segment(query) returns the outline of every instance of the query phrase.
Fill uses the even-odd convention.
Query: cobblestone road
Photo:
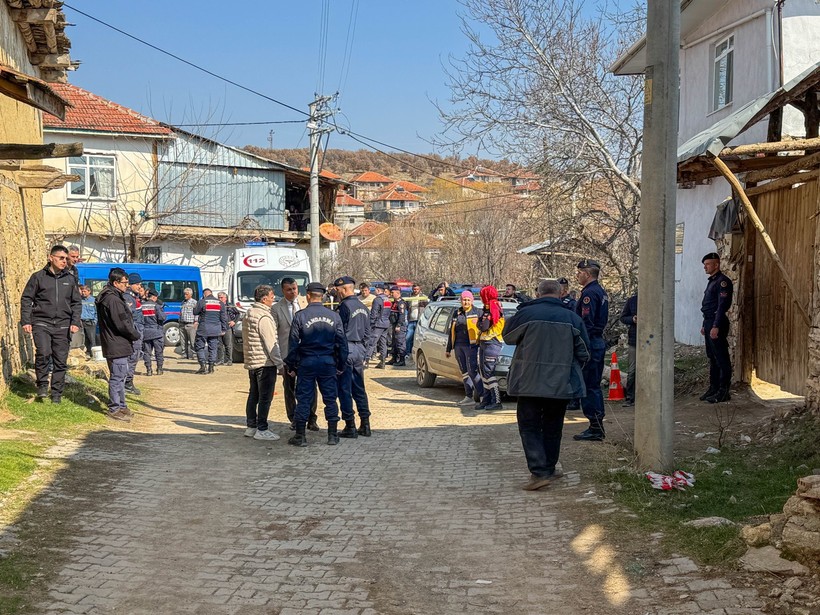
[[[323,433],[309,433],[309,449],[287,447],[281,392],[275,396],[273,418],[283,439],[269,444],[242,437],[246,375],[241,366],[220,369],[215,376],[192,376],[195,364],[173,360],[163,379],[138,378],[153,404],[125,429],[94,434],[73,449],[54,450],[53,455],[68,454],[72,462],[31,510],[65,515],[70,534],[55,554],[61,564],[36,612],[45,613],[371,614],[380,613],[533,613],[740,614],[761,612],[761,603],[754,589],[735,588],[725,579],[706,578],[684,557],[657,563],[653,574],[633,575],[608,537],[607,522],[615,508],[572,468],[572,460],[593,451],[565,437],[566,479],[541,492],[523,492],[519,486],[528,477],[516,430],[513,403],[503,413],[466,415],[454,406],[460,392],[456,385],[417,390],[411,370],[369,371],[369,391],[374,407],[373,436],[326,446]]]

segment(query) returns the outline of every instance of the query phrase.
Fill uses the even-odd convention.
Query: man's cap
[[[712,252],[707,254],[703,257],[702,262],[703,263],[707,260],[720,260],[720,255],[714,252]]]
[[[149,288],[146,294],[150,297],[158,297],[158,293],[155,289],[151,288]]]
[[[393,291],[399,291],[401,290],[399,286],[391,286],[390,289],[391,293]]]
[[[142,282],[142,279],[139,273],[132,273],[128,275],[128,283],[131,284],[137,284]]]
[[[355,286],[355,281],[352,277],[348,276],[341,276],[334,281],[333,286],[341,286],[349,284],[354,284]]]
[[[568,279],[564,277],[562,277],[557,279],[557,282],[562,285],[568,285]]]
[[[374,283],[374,288],[379,289],[384,289],[384,285],[380,283],[376,283],[375,285]]]
[[[306,290],[307,293],[325,293],[326,289],[322,283],[316,282],[312,282],[307,285]]]
[[[585,258],[578,263],[577,268],[580,269],[594,268],[601,269],[599,262],[592,259]]]

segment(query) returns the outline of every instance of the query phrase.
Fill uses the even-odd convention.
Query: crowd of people
[[[419,319],[428,302],[456,298],[455,292],[443,281],[426,297],[417,283],[405,298],[399,286],[359,284],[350,276],[340,276],[327,288],[316,282],[308,284],[302,296],[295,278],[282,278],[279,290],[264,284],[255,288],[253,305],[244,313],[242,343],[244,364],[249,376],[245,435],[259,440],[277,440],[281,437],[270,429],[268,417],[278,375],[283,381],[286,415],[294,432],[287,443],[299,447],[308,446],[307,431],[317,431],[317,389],[323,400],[328,444],[372,434],[364,371],[375,360],[375,369],[405,365]],[[605,406],[600,385],[607,345],[603,334],[609,318],[609,297],[599,282],[601,264],[589,258],[578,262],[575,278],[581,289],[576,301],[566,278],[542,280],[533,299],[508,284],[501,296],[493,285],[480,288],[481,308],[476,308],[473,290],[463,290],[450,326],[445,355],[454,355],[463,377],[465,396],[460,405],[476,403],[476,409],[493,410],[502,408],[495,368],[503,343],[516,345],[508,375],[507,394],[516,397],[519,432],[531,477],[524,489],[540,489],[561,476],[556,469],[566,409],[576,399],[590,425],[572,438],[579,441],[604,441]],[[61,403],[71,337],[82,332],[88,354],[98,339],[110,371],[108,413],[113,420],[130,421],[126,393],[140,394],[133,380],[140,357],[144,360],[147,375],[163,375],[165,312],[154,288],[144,288],[140,276],[121,267],[111,268],[107,283],[95,299],[90,288],[79,284],[76,266],[80,250],[57,245],[51,249],[46,266],[31,276],[21,298],[21,326],[35,341],[36,399]],[[194,352],[199,362],[198,374],[213,374],[221,351],[224,363],[231,365],[234,328],[241,315],[224,294],[205,289],[199,299],[186,287],[180,312],[181,354],[190,359]],[[720,270],[720,256],[710,252],[702,260],[709,279],[702,305],[704,338],[710,363],[710,389],[700,398],[713,404],[728,400],[731,371],[728,349],[728,311],[732,301],[732,282]],[[625,406],[634,404],[638,311],[637,293],[628,299],[619,319],[628,327],[628,371]],[[519,302],[518,310],[505,319],[502,302]],[[393,354],[388,358],[388,337]]]

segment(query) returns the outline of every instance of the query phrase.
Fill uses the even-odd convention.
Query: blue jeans
[[[517,401],[517,420],[521,439],[529,471],[536,477],[546,477],[552,475],[559,457],[564,418],[568,400],[564,399],[537,398],[531,397],[519,397]]]
[[[581,399],[581,406],[586,417],[590,422],[590,429],[597,431],[603,431],[603,421],[605,414],[605,410],[601,385],[601,381],[604,365],[604,357],[607,343],[601,338],[592,338],[590,342],[590,358],[583,368],[583,376],[588,395]]]
[[[496,340],[489,341],[481,341],[479,351],[479,361],[481,377],[483,388],[482,405],[500,404],[500,392],[497,379],[494,373],[494,369],[502,348],[502,344]]]
[[[109,398],[108,411],[113,413],[118,410],[127,408],[126,404],[125,389],[125,383],[129,373],[129,357],[120,357],[122,358],[107,359],[107,362],[110,374],[108,388]]]
[[[405,355],[412,355],[412,350],[414,342],[415,333],[417,325],[417,321],[410,321],[407,326],[405,351]]]
[[[261,431],[268,430],[268,415],[274,393],[277,368],[273,366],[266,366],[260,368],[249,370],[250,389],[246,405],[246,426]]]
[[[304,359],[300,362],[297,371],[296,396],[297,402],[294,421],[296,431],[304,432],[316,394],[316,386],[318,385],[325,407],[325,417],[328,425],[339,423],[339,409],[336,401],[338,389],[335,363],[333,357],[327,357],[312,357]]]
[[[349,342],[349,358],[344,371],[337,379],[339,402],[342,420],[349,421],[354,419],[353,401],[355,401],[360,419],[370,417],[369,405],[364,382],[364,362],[367,351],[362,343]]]
[[[478,368],[478,345],[469,344],[467,345],[456,345],[453,349],[456,359],[458,363],[465,389],[465,395],[472,398],[476,392],[480,399],[484,391]]]

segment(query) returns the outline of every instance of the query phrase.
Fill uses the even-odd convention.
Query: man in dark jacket
[[[202,298],[194,309],[194,314],[199,320],[196,333],[195,347],[200,365],[200,369],[195,373],[199,374],[214,373],[214,367],[217,358],[219,339],[227,329],[228,323],[225,305],[208,289],[204,289]]]
[[[128,288],[124,294],[124,299],[130,309],[135,328],[140,334],[140,338],[134,341],[132,347],[132,353],[128,361],[128,374],[125,384],[125,390],[130,393],[140,396],[141,392],[134,384],[134,378],[137,365],[142,354],[142,335],[144,327],[144,320],[142,312],[142,279],[139,273],[131,273],[128,277]]]
[[[377,351],[380,355],[380,360],[376,367],[378,369],[384,369],[386,360],[388,332],[390,325],[389,318],[390,314],[390,310],[385,308],[385,298],[383,285],[375,284],[375,297],[372,303],[370,311],[370,324],[371,328],[370,347],[368,358],[372,359],[375,355]]]
[[[152,351],[156,361],[157,369],[156,373],[158,377],[163,374],[164,356],[164,330],[165,314],[162,304],[159,300],[157,291],[151,287],[146,293],[146,297],[142,304],[142,313],[144,325],[142,342],[143,346],[143,355],[147,376],[152,376]]]
[[[338,435],[343,438],[355,438],[359,435],[371,437],[369,402],[365,388],[364,365],[370,334],[369,312],[365,306],[354,294],[355,280],[348,276],[341,276],[334,283],[340,302],[338,311],[348,343],[348,359],[342,373],[337,378],[337,388],[342,419],[345,423],[345,427]],[[360,429],[356,428],[353,408],[354,400],[360,419]]]
[[[516,345],[509,371],[507,393],[517,397],[517,417],[520,435],[531,477],[522,489],[536,490],[546,486],[563,475],[562,471],[556,469],[567,402],[571,399],[585,397],[586,393],[582,365],[590,359],[590,341],[581,318],[563,307],[560,300],[560,284],[555,280],[543,280],[538,287],[538,298],[521,306],[505,324],[503,334],[505,342]]]
[[[389,314],[389,322],[392,333],[392,346],[393,356],[391,360],[386,363],[387,365],[406,366],[405,358],[407,329],[408,323],[408,304],[401,296],[401,289],[397,285],[390,288],[391,294],[391,306]]]
[[[21,323],[24,331],[32,335],[35,347],[35,369],[38,400],[44,400],[49,394],[49,364],[52,364],[51,389],[51,399],[53,403],[60,403],[64,386],[71,336],[81,328],[81,297],[76,280],[67,270],[68,251],[63,245],[56,245],[50,251],[49,262],[44,268],[32,274],[24,289],[21,299]]]
[[[625,394],[625,401],[622,407],[629,407],[634,406],[635,394],[636,350],[638,302],[638,294],[636,293],[628,299],[622,311],[620,319],[623,324],[627,325],[628,329],[628,367]]]
[[[125,301],[124,294],[128,286],[129,280],[125,271],[120,268],[113,268],[109,274],[109,282],[97,296],[96,303],[102,349],[110,370],[108,416],[114,420],[130,421],[131,413],[126,404],[125,383],[128,373],[128,362],[133,350],[133,343],[140,339],[140,334],[135,327],[132,313]]]
[[[224,292],[219,292],[217,296],[225,306],[227,322],[227,328],[223,336],[219,337],[222,359],[218,364],[228,366],[232,366],[232,355],[234,343],[234,328],[239,319],[240,313],[237,307],[228,303],[228,295]]]

